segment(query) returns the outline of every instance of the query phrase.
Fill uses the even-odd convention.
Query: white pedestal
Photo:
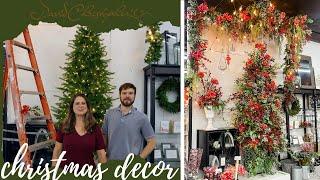
[[[239,180],[290,180],[290,174],[280,171],[279,170],[276,174],[270,175],[259,175],[251,177],[239,177]]]

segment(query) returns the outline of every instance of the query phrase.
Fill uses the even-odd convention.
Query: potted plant
[[[300,152],[290,152],[291,156],[294,160],[298,162],[298,163],[302,168],[303,179],[309,179],[310,167],[312,164],[314,160],[315,157],[316,159],[316,154],[317,153],[313,152],[313,148],[314,149],[312,144],[311,144],[306,143],[301,146],[302,151]]]
[[[221,87],[218,87],[219,83],[217,79],[211,77],[210,74],[206,77],[204,72],[199,72],[198,75],[199,78],[202,86],[202,90],[198,92],[199,94],[197,101],[200,107],[204,109],[206,117],[208,120],[208,124],[206,129],[209,130],[213,129],[213,120],[215,111],[221,111],[224,107],[225,103],[221,98],[222,96]]]

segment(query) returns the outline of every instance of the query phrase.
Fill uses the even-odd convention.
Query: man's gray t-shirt
[[[144,147],[144,141],[155,136],[154,131],[149,121],[147,116],[143,113],[139,112],[134,106],[129,113],[123,116],[119,105],[119,107],[109,110],[106,114],[104,119],[104,123],[102,128],[104,133],[108,138],[108,145],[107,149],[108,159],[113,160],[124,160],[130,152],[136,155],[140,154]]]

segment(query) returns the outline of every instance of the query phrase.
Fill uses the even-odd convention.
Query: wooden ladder
[[[5,65],[4,73],[3,78],[3,98],[8,87],[12,93],[12,97],[14,112],[15,120],[20,147],[25,143],[28,143],[28,138],[26,134],[25,123],[26,125],[26,117],[22,114],[21,96],[24,94],[38,95],[40,99],[42,108],[44,115],[45,116],[35,117],[36,120],[42,119],[46,120],[47,127],[50,134],[50,140],[34,144],[28,146],[27,152],[23,159],[26,164],[32,166],[31,157],[31,152],[44,148],[55,143],[56,135],[56,131],[52,119],[51,114],[41,78],[35,54],[28,29],[26,28],[23,32],[25,44],[18,42],[14,40],[9,40],[5,41],[5,49],[6,57],[4,65]],[[37,89],[37,91],[31,91],[23,90],[19,89],[17,77],[17,69],[33,72],[34,77]],[[16,64],[14,58],[13,45],[24,49],[28,51],[29,60],[30,60],[31,67]]]

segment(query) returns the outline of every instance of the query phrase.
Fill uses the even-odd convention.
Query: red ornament
[[[204,72],[198,72],[198,74],[197,74],[199,78],[203,78],[205,74]]]
[[[229,54],[227,54],[226,59],[228,65],[230,65],[231,58]]]

